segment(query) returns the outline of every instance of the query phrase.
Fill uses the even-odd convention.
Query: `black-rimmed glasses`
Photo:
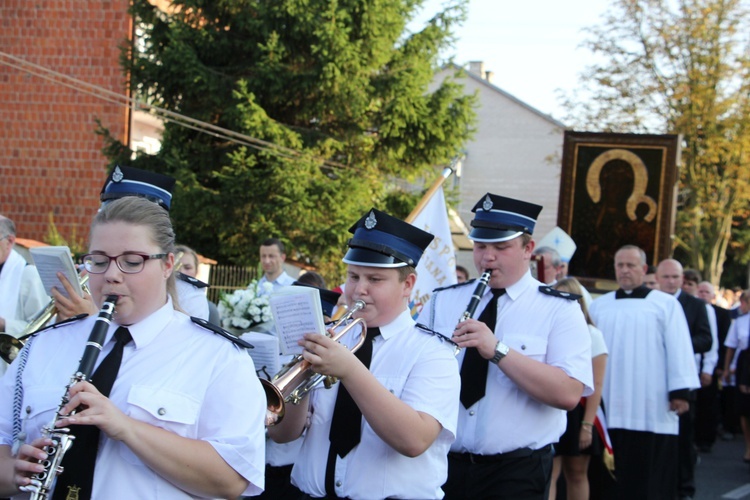
[[[89,273],[96,274],[102,274],[107,271],[112,261],[116,262],[118,268],[125,274],[135,274],[141,272],[145,266],[145,262],[150,259],[162,259],[168,256],[166,253],[150,255],[146,254],[133,252],[129,252],[114,256],[110,256],[102,254],[86,254],[81,259],[85,268]]]

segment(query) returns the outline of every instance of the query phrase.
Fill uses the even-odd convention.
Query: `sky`
[[[458,39],[454,47],[443,55],[454,56],[454,61],[460,65],[473,61],[484,61],[484,70],[494,72],[493,84],[539,110],[561,120],[564,113],[558,102],[556,88],[570,91],[576,87],[579,74],[592,56],[587,50],[579,47],[585,36],[580,29],[601,23],[601,17],[612,0],[470,0],[467,19],[456,33]],[[444,0],[426,0],[420,22],[441,10]]]

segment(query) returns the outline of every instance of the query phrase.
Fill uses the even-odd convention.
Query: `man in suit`
[[[689,328],[693,349],[696,355],[708,352],[711,348],[713,342],[705,303],[699,299],[681,291],[684,279],[682,266],[677,260],[667,259],[660,262],[656,271],[656,276],[660,291],[673,295],[682,306]],[[690,411],[680,415],[679,442],[678,498],[692,498],[695,492],[694,469],[697,457],[693,443],[695,412],[695,404],[690,404]],[[695,394],[691,393],[690,398],[691,402],[695,401]]]
[[[731,322],[731,316],[729,310],[721,307],[714,303],[716,297],[714,285],[707,281],[701,281],[697,287],[697,296],[707,304],[708,316],[713,335],[715,330],[716,345],[712,350],[716,349],[716,361],[711,382],[705,386],[702,379],[702,388],[697,391],[697,402],[695,428],[695,442],[699,452],[710,452],[717,435],[717,428],[720,420],[725,430],[728,423],[727,419],[720,418],[721,413],[720,408],[726,407],[719,398],[725,398],[727,391],[722,391],[720,396],[718,388],[718,381],[723,376],[724,357],[726,349],[724,344]],[[701,355],[704,368],[706,355]]]

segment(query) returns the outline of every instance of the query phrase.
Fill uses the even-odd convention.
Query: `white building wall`
[[[467,94],[478,93],[477,121],[474,139],[466,145],[466,156],[463,161],[461,175],[457,180],[460,187],[460,205],[457,210],[463,221],[468,225],[473,216],[470,210],[485,193],[490,192],[538,204],[543,206],[534,234],[539,239],[557,225],[557,218],[564,125],[525,104],[478,76],[467,74],[458,81],[464,85]],[[436,75],[436,83],[455,72],[457,67],[448,67]]]

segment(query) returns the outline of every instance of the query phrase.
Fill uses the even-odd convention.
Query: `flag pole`
[[[440,176],[434,182],[405,220],[405,222],[412,223],[426,206],[432,197],[442,185],[445,181],[453,172],[453,168],[460,158],[457,157],[452,160],[451,165],[444,168]]]

